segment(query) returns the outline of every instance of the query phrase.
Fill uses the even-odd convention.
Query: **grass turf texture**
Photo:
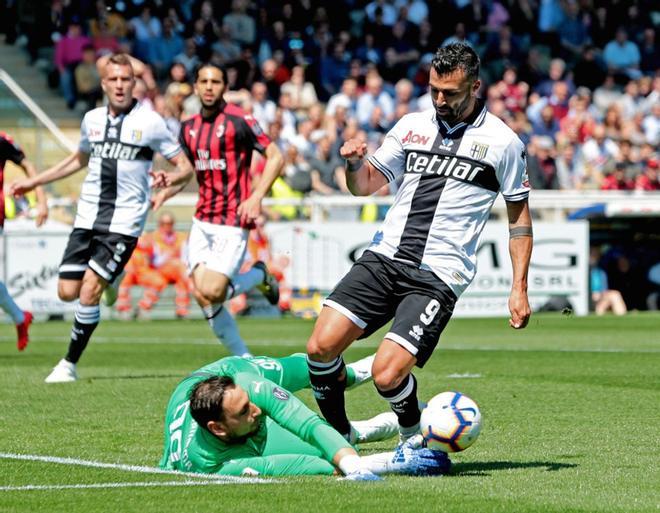
[[[439,478],[387,477],[383,483],[344,483],[328,477],[280,478],[275,483],[169,487],[164,484],[186,478],[40,462],[0,459],[0,486],[163,482],[163,487],[0,491],[0,512],[128,512],[195,511],[268,512],[403,511],[482,512],[657,511],[660,507],[658,463],[660,459],[660,315],[637,314],[622,318],[583,318],[537,314],[524,332],[513,332],[504,319],[453,319],[433,357],[424,369],[416,371],[422,399],[448,389],[463,391],[478,402],[485,420],[481,437],[469,450],[452,456],[454,467],[451,475]],[[16,353],[12,327],[5,324],[0,332],[0,452],[64,457],[155,467],[161,452],[164,407],[174,386],[186,373],[226,354],[201,320],[139,323],[101,322],[80,364],[78,384],[46,385],[42,380],[66,350],[70,323],[34,324],[31,342],[25,353]],[[303,349],[313,323],[296,319],[272,320],[241,320],[240,329],[254,353],[281,356]],[[370,384],[347,394],[350,418],[365,418],[387,409]],[[380,334],[355,344],[346,354],[348,361],[370,354],[378,344]],[[364,447],[368,451],[392,449],[394,441]],[[308,405],[316,408],[310,392],[299,394]]]

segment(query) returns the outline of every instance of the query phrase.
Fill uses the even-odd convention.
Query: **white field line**
[[[83,484],[59,485],[34,485],[12,486],[0,486],[0,492],[17,491],[37,491],[77,489],[96,489],[119,488],[127,488],[138,487],[142,488],[151,487],[162,487],[195,486],[220,485],[230,484],[229,482],[216,480],[210,481],[203,481],[187,480],[185,481],[164,481],[160,482],[156,481],[142,482],[116,482]]]
[[[108,463],[91,460],[84,460],[76,458],[72,458],[49,456],[22,454],[0,452],[0,459],[5,459],[42,462],[69,465],[118,470],[131,472],[151,474],[160,474],[198,478],[204,481],[211,482],[244,483],[270,483],[275,481],[252,477],[243,477],[196,473],[192,472],[184,472],[172,470],[167,470],[156,467]]]
[[[461,351],[502,352],[545,352],[552,353],[556,352],[575,353],[631,353],[654,354],[660,353],[660,347],[649,349],[603,348],[544,348],[509,346],[475,346],[455,344],[451,345],[445,345],[439,344],[438,350]],[[184,338],[132,337],[122,340],[116,337],[92,337],[91,343],[112,344],[169,344],[174,345],[178,344],[185,345],[220,345],[219,341],[209,338]],[[249,346],[266,346],[271,347],[275,345],[279,346],[298,347],[303,352],[305,343],[300,341],[284,340],[252,339],[247,342]],[[377,348],[380,344],[379,340],[372,341],[357,341],[353,347],[358,348]],[[0,336],[0,342],[14,342],[16,337],[8,336]],[[62,337],[62,342],[66,342]]]

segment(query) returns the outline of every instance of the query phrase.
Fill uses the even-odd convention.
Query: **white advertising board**
[[[379,224],[329,222],[323,223],[294,222],[290,223],[269,223],[267,227],[274,256],[286,256],[290,262],[284,273],[291,287],[330,291],[347,271],[368,245]],[[534,224],[534,248],[529,271],[529,297],[532,308],[536,310],[551,297],[557,295],[566,296],[577,315],[586,315],[588,311],[588,263],[589,239],[588,224],[585,220],[563,223],[546,223],[538,222]],[[475,279],[456,305],[455,316],[509,316],[507,305],[512,273],[508,247],[508,224],[499,222],[489,222],[483,232],[478,257],[478,270]]]
[[[50,222],[40,229],[34,229],[34,222],[11,221],[7,223],[1,243],[4,249],[4,267],[1,274],[10,294],[21,308],[39,314],[61,313],[73,310],[74,304],[60,301],[57,295],[58,268],[67,243],[70,227],[59,223]]]

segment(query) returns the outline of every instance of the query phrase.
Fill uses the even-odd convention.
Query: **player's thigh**
[[[307,353],[313,360],[330,361],[335,358],[340,354],[364,333],[364,329],[357,325],[354,320],[347,316],[342,312],[336,309],[324,305],[317,319],[312,333],[307,343]]]
[[[71,294],[77,287],[78,291],[83,277],[88,267],[88,263],[91,256],[93,233],[92,231],[78,228],[74,228],[69,236],[59,269],[59,278],[61,285],[58,283],[58,293],[62,298],[62,293],[67,294]]]
[[[95,232],[91,245],[91,253],[88,265],[91,270],[108,283],[113,283],[116,278],[121,274],[129,260],[137,244],[137,238],[117,233],[105,233]]]
[[[435,348],[443,331],[452,315],[455,302],[453,296],[440,294],[433,296],[417,293],[412,293],[405,296],[398,306],[392,326],[385,338],[397,343],[415,357],[417,366],[423,367]]]
[[[394,293],[396,275],[387,259],[367,250],[342,279],[324,302],[324,307],[316,323],[312,338],[318,338],[324,346],[329,341],[337,345],[344,345],[358,338],[364,338],[372,334],[392,318],[396,309],[398,300]]]
[[[188,245],[188,269],[191,274],[201,263],[208,269],[231,278],[238,273],[244,257],[247,246],[248,231],[242,228],[206,223],[195,220],[191,228]]]

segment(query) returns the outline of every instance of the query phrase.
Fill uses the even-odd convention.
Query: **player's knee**
[[[392,390],[401,384],[402,380],[406,377],[406,373],[399,369],[389,366],[377,366],[375,361],[372,370],[373,381],[375,385],[379,390],[384,391]]]
[[[60,300],[65,302],[69,302],[73,301],[77,299],[80,288],[79,286],[73,286],[66,284],[59,283],[57,293]]]
[[[308,341],[307,346],[307,354],[311,360],[321,362],[328,362],[337,357],[337,351],[329,341],[315,332],[312,335]]]
[[[200,285],[199,291],[207,300],[216,303],[223,302],[226,298],[226,287],[224,284],[212,283],[205,283]]]

